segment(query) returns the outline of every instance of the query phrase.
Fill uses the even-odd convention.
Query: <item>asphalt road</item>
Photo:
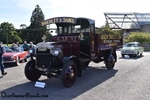
[[[24,73],[24,67],[26,63],[21,63],[21,65],[19,66],[8,66],[4,69],[9,73],[7,75],[2,78],[0,78],[0,100],[19,100],[23,99],[28,100],[69,100],[119,100],[150,100],[150,52],[145,52],[143,53],[143,57],[133,58],[121,58],[120,52],[118,50],[118,61],[115,65],[115,66],[113,70],[108,70],[104,67],[104,63],[102,62],[98,64],[91,62],[88,69],[83,71],[83,75],[81,78],[77,78],[77,79],[73,87],[69,88],[66,88],[61,84],[60,79],[54,78],[47,79],[47,77],[43,76],[38,80],[44,82],[48,85],[47,86],[46,88],[39,88],[34,86],[36,82],[31,82],[25,78]]]

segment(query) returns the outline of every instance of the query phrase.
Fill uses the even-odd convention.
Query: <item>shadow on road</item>
[[[22,84],[16,85],[12,87],[6,89],[1,91],[9,95],[11,95],[13,93],[17,95],[23,95],[27,93],[31,93],[29,94],[34,95],[38,93],[40,94],[38,95],[48,95],[48,98],[46,99],[53,100],[70,100],[79,96],[100,84],[106,81],[111,78],[116,74],[118,70],[112,69],[114,70],[107,70],[106,68],[100,67],[93,67],[89,66],[87,70],[83,70],[83,73],[81,78],[77,78],[76,82],[75,83],[72,87],[68,88],[65,88],[61,83],[60,79],[54,78],[47,79],[43,79],[44,76],[41,77],[39,81],[45,82],[47,85],[47,87],[45,88],[38,88],[34,86],[35,84],[35,82],[31,82],[26,79],[28,82]],[[43,98],[44,100],[47,98]],[[33,100],[33,98],[30,99]],[[41,98],[40,98],[38,99],[43,99]],[[16,99],[15,97],[14,99]],[[36,97],[35,99],[37,99]]]
[[[4,64],[5,68],[18,67],[14,64]]]
[[[20,65],[17,66],[15,63],[6,63],[4,64],[5,68],[6,68],[19,67]],[[26,62],[24,62],[19,63],[22,64]]]

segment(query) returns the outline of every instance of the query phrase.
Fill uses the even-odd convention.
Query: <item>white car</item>
[[[143,51],[144,53],[144,48],[139,44],[141,43],[135,42],[130,42],[126,43],[123,47],[122,49],[121,47],[121,54],[123,58],[125,54],[126,55],[138,57],[139,55],[142,56]]]

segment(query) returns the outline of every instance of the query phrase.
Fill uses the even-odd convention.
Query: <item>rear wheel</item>
[[[32,81],[37,81],[41,76],[41,75],[40,71],[35,68],[35,61],[29,61],[26,65],[24,71],[26,78]]]
[[[112,55],[107,61],[105,61],[106,68],[109,69],[113,69],[115,64],[115,59]]]
[[[70,61],[63,66],[61,73],[61,79],[62,83],[65,87],[69,87],[73,86],[74,83],[77,77],[77,68],[75,64],[71,59]]]

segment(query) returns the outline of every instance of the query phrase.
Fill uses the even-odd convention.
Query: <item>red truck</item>
[[[45,41],[45,37],[43,37],[43,42],[38,43],[36,46],[35,53],[30,50],[31,55],[35,55],[33,60],[33,56],[31,56],[31,60],[27,62],[26,66],[25,67],[25,74],[26,78],[32,81],[35,81],[39,79],[41,75],[45,75],[49,78],[54,77],[60,78],[62,83],[65,87],[72,87],[77,77],[81,77],[82,75],[82,70],[87,68],[88,64],[92,61],[96,63],[102,62],[103,60],[105,64],[107,69],[113,69],[115,64],[117,60],[116,49],[122,47],[123,41],[122,36],[118,35],[106,34],[100,35],[102,34],[96,34],[95,31],[95,21],[91,19],[85,18],[63,17],[54,17],[56,18],[51,18],[46,20],[42,22],[42,26],[53,24],[56,24],[57,28],[57,34],[56,36],[52,36],[50,37],[50,41]],[[78,26],[78,28],[75,27]]]

